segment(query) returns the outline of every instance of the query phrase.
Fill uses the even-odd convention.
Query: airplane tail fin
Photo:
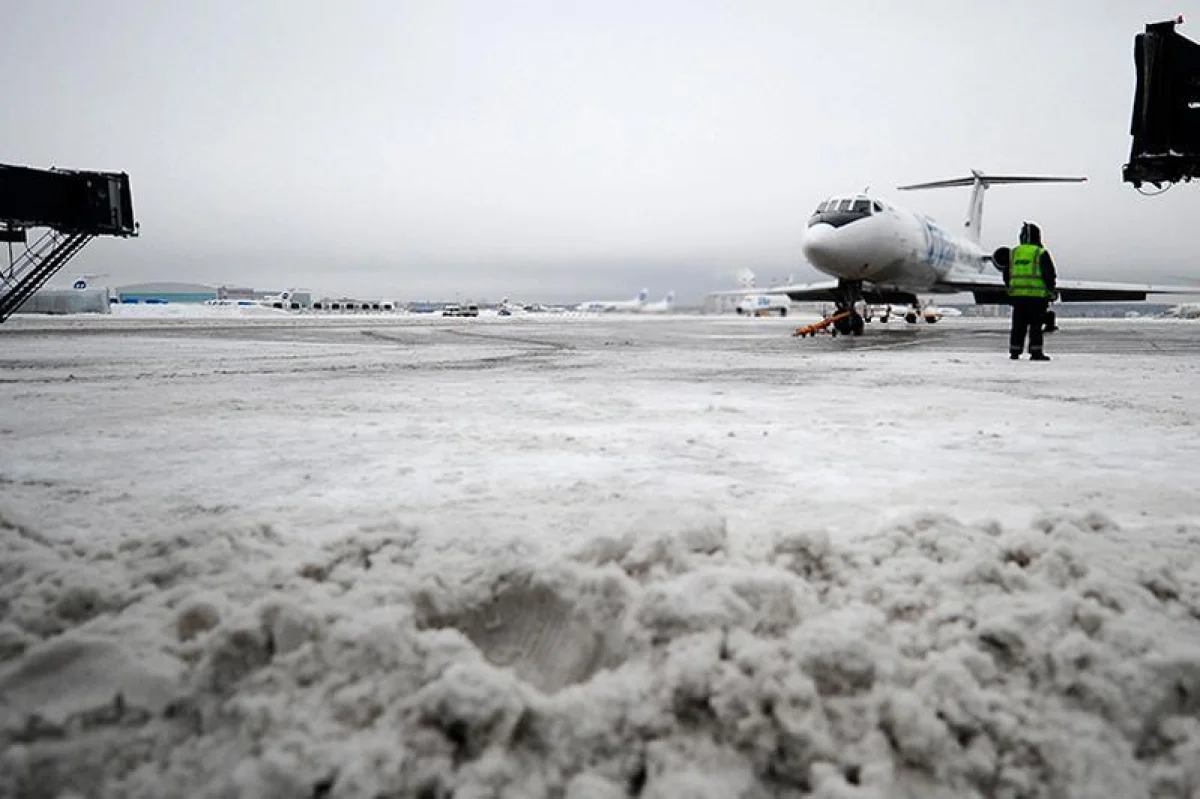
[[[1008,184],[1052,183],[1068,183],[1085,182],[1087,177],[1029,176],[990,175],[977,170],[971,170],[971,176],[899,186],[898,190],[915,190],[969,186],[973,187],[968,212],[968,218],[965,225],[968,237],[977,242],[981,241],[981,229],[984,193],[991,185]]]
[[[665,297],[665,301],[666,305],[670,306],[674,304],[675,298],[675,292],[672,290],[667,293]]]
[[[647,288],[643,288],[637,295],[636,300],[640,303],[646,303],[648,300],[649,293]]]

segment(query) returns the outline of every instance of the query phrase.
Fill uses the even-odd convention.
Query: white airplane
[[[78,274],[72,282],[72,288],[75,290],[86,290],[91,288],[90,281],[98,278],[107,277],[109,273],[85,273],[83,274]]]
[[[640,311],[646,305],[649,294],[648,289],[643,288],[634,299],[623,301],[592,301],[580,303],[575,310],[584,311]]]
[[[302,308],[311,308],[312,304],[311,292],[307,289],[292,288],[283,291],[278,294],[266,296],[258,300],[258,304],[266,307],[287,310],[298,310]]]
[[[740,316],[775,316],[786,317],[790,311],[791,301],[787,296],[781,295],[759,294],[751,294],[744,297],[735,308],[735,312]]]
[[[738,271],[737,282],[741,289],[712,293],[712,297],[726,296],[732,299],[737,298],[733,308],[739,316],[775,316],[786,317],[791,309],[791,300],[785,296],[760,293],[757,287],[757,279],[753,271],[747,268]],[[718,307],[725,311],[729,306],[720,302]],[[790,276],[784,285],[792,283]]]
[[[1192,303],[1184,303],[1173,307],[1166,311],[1166,315],[1173,318],[1190,319],[1196,319],[1200,318],[1200,304]]]
[[[119,295],[115,289],[106,285],[98,286],[93,285],[92,281],[101,278],[110,277],[109,273],[84,273],[77,274],[71,282],[71,289],[79,291],[84,291],[92,289],[103,288],[106,292],[110,304],[114,304],[119,302]]]
[[[802,245],[805,256],[816,269],[832,276],[835,280],[758,290],[763,295],[786,295],[792,302],[833,301],[838,312],[852,312],[834,324],[839,333],[861,335],[867,305],[908,305],[907,321],[916,322],[921,304],[917,295],[972,293],[977,304],[1009,304],[1003,279],[980,240],[984,193],[990,185],[1009,184],[1083,182],[1083,177],[995,176],[972,170],[971,176],[898,187],[903,190],[972,186],[965,235],[951,234],[927,216],[909,211],[883,198],[862,193],[833,197],[820,203],[808,221]],[[1200,288],[1058,279],[1056,284],[1060,302],[1145,300],[1147,293],[1196,294]]]
[[[675,295],[675,291],[669,291],[664,298],[660,302],[646,303],[639,309],[641,313],[670,313],[674,310]]]

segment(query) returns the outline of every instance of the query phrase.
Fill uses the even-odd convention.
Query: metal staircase
[[[134,217],[129,177],[126,173],[72,170],[54,167],[48,170],[0,163],[0,241],[9,244],[7,267],[0,265],[0,323],[4,322],[26,303],[91,240],[98,236],[137,237],[138,225]],[[29,230],[46,227],[46,232],[18,256],[13,253],[12,244],[28,242]]]
[[[90,241],[94,238],[94,234],[79,232],[64,233],[51,228],[30,246],[6,268],[0,270],[0,323],[5,321]]]

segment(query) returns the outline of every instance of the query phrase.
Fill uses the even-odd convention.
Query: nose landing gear
[[[862,280],[840,280],[836,292],[835,304],[838,312],[832,319],[837,319],[833,323],[835,332],[845,335],[861,335],[865,329],[864,311],[866,307],[862,292]]]
[[[792,336],[801,337],[815,336],[820,332],[829,332],[832,336],[843,335],[860,335],[864,332],[866,304],[863,298],[861,281],[841,280],[835,292],[836,313],[817,323],[798,328]]]
[[[835,338],[844,326],[849,322],[851,312],[840,312],[815,323],[798,328],[793,332],[793,337],[815,337],[818,333],[827,332]]]
[[[833,318],[833,327],[835,332],[844,335],[862,335],[865,327],[865,321],[863,316],[854,310],[840,312]]]

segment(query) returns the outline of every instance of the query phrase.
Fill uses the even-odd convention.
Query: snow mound
[[[1100,514],[1047,516],[1023,531],[924,515],[844,541],[821,531],[781,531],[753,552],[737,551],[721,518],[682,517],[595,539],[568,553],[548,553],[523,540],[450,543],[436,531],[404,528],[360,532],[328,545],[286,542],[269,527],[196,528],[148,542],[55,542],[0,516],[0,794],[27,796],[389,797],[393,796],[764,797],[1190,796],[1200,789],[1200,577],[1194,558],[1200,528],[1125,530]]]
[[[177,664],[165,658],[157,658],[157,664],[135,658],[114,641],[67,634],[52,639],[30,651],[12,667],[0,673],[0,695],[6,698],[6,709],[16,717],[34,718],[60,728],[68,719],[105,712],[110,704],[119,716],[129,709],[136,709],[151,714],[161,713],[172,696],[179,677]]]

